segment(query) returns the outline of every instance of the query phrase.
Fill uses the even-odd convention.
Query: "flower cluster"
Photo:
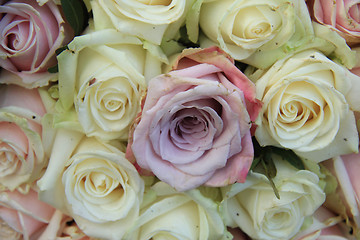
[[[360,196],[358,173],[360,166],[359,139],[360,123],[360,4],[353,1],[296,0],[10,0],[0,0],[0,239],[109,240],[148,240],[152,239],[207,240],[251,240],[360,239]]]

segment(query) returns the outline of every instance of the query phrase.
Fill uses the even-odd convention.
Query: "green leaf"
[[[58,65],[56,64],[57,65],[48,68],[47,71],[50,73],[57,73],[58,71]]]
[[[276,174],[276,169],[274,164],[272,160],[271,159],[272,164],[268,164],[267,165],[266,161],[261,161],[262,165],[265,170],[265,175],[268,179],[270,184],[273,189],[275,195],[279,200],[280,198],[280,196],[278,191],[272,179]],[[274,173],[274,169],[275,169],[275,175],[273,175]],[[272,170],[271,168],[275,167]],[[274,165],[272,166],[270,165]]]
[[[82,0],[61,0],[61,4],[64,12],[65,17],[67,21],[73,29],[76,36],[80,35],[84,29],[85,29],[88,24],[89,14],[88,14],[86,6]]]
[[[304,170],[305,168],[304,164],[301,158],[292,151],[293,150],[288,149],[284,149],[276,147],[272,147],[272,152],[280,156],[285,160],[291,164],[291,165],[300,170]]]

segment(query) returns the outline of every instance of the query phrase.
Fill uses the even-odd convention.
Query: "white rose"
[[[218,206],[213,200],[202,195],[198,189],[194,189],[187,192],[178,192],[167,184],[163,182],[158,182],[148,191],[148,195],[145,199],[151,202],[142,207],[141,214],[135,223],[132,232],[124,238],[130,240],[166,239],[179,240],[191,240],[195,239],[202,240],[218,240],[225,236],[226,229],[218,210]]]
[[[121,239],[123,235],[126,231],[138,217],[140,204],[142,200],[144,188],[144,184],[134,166],[125,158],[124,153],[111,146],[98,141],[94,138],[84,138],[82,134],[62,129],[57,133],[54,146],[58,146],[53,150],[48,167],[43,177],[37,182],[40,189],[39,195],[40,199],[54,206],[66,214],[74,218],[80,229],[87,235],[100,238],[109,239]]]
[[[250,63],[262,68],[268,66],[275,60],[287,55],[289,51],[302,45],[307,41],[306,39],[314,35],[309,14],[305,2],[298,0],[293,1],[285,0],[224,0],[220,1],[208,1],[203,3],[200,9],[199,24],[206,38],[200,38],[200,44],[205,47],[214,44],[218,45],[235,59],[245,62],[251,57],[256,59],[249,59]],[[269,57],[265,58],[261,57],[257,58],[256,54],[261,54],[264,52],[270,52]]]
[[[360,99],[357,94],[360,90],[360,78],[327,58],[321,53],[313,51],[306,51],[283,59],[275,63],[272,67],[265,71],[259,70],[249,77],[256,82],[256,90],[257,96],[264,104],[257,120],[258,127],[255,136],[261,145],[275,145],[294,150],[299,155],[317,162],[339,155],[358,151],[359,140],[353,111],[360,111]]]
[[[319,180],[318,176],[312,172],[307,170],[298,170],[280,158],[277,158],[275,162],[277,170],[277,175],[273,180],[281,198],[279,199],[275,196],[274,191],[265,175],[253,172],[249,175],[246,182],[242,184],[238,183],[223,189],[224,195],[222,206],[224,208],[226,224],[231,227],[239,227],[253,239],[264,239],[268,240],[272,239],[281,240],[289,239],[297,233],[302,225],[306,216],[312,215],[317,208],[325,201],[325,194],[318,184]]]
[[[187,11],[195,0],[139,0],[135,1],[127,0],[118,0],[114,1],[106,0],[96,0],[91,2],[92,9],[94,13],[94,21],[96,29],[113,28],[130,35],[134,35],[140,38],[158,45],[160,44],[165,35],[169,38],[173,38],[181,26],[184,22]]]
[[[126,140],[128,136],[128,130],[130,125],[140,110],[140,100],[142,95],[146,88],[146,78],[149,78],[160,73],[160,61],[154,58],[148,51],[144,49],[141,41],[135,37],[126,36],[114,30],[105,30],[86,34],[75,38],[68,46],[69,50],[65,50],[58,56],[59,66],[59,87],[60,101],[65,112],[70,111],[74,104],[78,120],[83,129],[84,133],[88,136],[94,136],[104,140],[119,139]]]

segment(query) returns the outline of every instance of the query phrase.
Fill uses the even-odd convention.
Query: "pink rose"
[[[353,229],[353,234],[358,237],[360,237],[360,177],[360,153],[355,154],[351,154],[345,155],[328,160],[322,164],[335,176],[338,183],[336,193],[329,196],[328,197],[325,203],[327,207],[336,213],[341,215],[348,220],[348,222]]]
[[[180,191],[191,189],[204,184],[210,186],[223,186],[236,182],[244,182],[253,158],[253,150],[250,129],[261,107],[260,102],[255,99],[255,88],[253,83],[235,67],[231,59],[217,47],[205,49],[189,49],[184,51],[174,63],[173,70],[166,74],[153,78],[149,83],[148,90],[141,117],[133,133],[131,148],[138,165],[142,168],[150,170],[160,179]]]
[[[79,228],[76,223],[72,218],[68,216],[63,214],[60,210],[56,210],[49,222],[49,223],[38,239],[39,240],[89,240],[94,239],[90,237],[85,235]]]
[[[360,42],[360,20],[359,16],[360,8],[359,1],[343,0],[311,0],[306,2],[308,3],[310,13],[315,20],[320,23],[328,26],[339,33],[345,39],[348,44],[354,44]]]
[[[23,184],[30,184],[39,178],[39,174],[46,165],[46,159],[42,141],[42,131],[41,118],[46,112],[37,89],[27,89],[14,85],[0,85],[0,157],[1,161],[0,168],[0,179],[1,185],[13,190]]]
[[[47,204],[38,200],[38,195],[36,191],[30,189],[28,193],[24,194],[17,191],[9,192],[11,191],[4,191],[0,192],[0,218],[11,228],[22,235],[24,239],[36,239],[41,233],[47,225],[51,218],[55,210],[54,208]]]
[[[49,1],[45,4],[41,6],[34,0],[27,1],[19,0],[9,0],[0,6],[0,65],[3,69],[0,75],[0,82],[7,83],[13,83],[30,88],[46,85],[50,81],[56,80],[56,75],[46,72],[48,68],[56,64],[55,50],[69,42],[72,38],[73,34],[68,24],[65,23],[58,6],[53,1]],[[0,3],[5,2],[1,0]]]
[[[308,240],[312,239],[321,240],[345,240],[349,239],[347,234],[344,231],[344,226],[340,226],[344,223],[342,221],[343,219],[339,216],[337,216],[326,208],[325,207],[321,207],[314,213],[313,217],[312,224],[308,226],[305,230],[301,231],[291,239],[294,240]]]

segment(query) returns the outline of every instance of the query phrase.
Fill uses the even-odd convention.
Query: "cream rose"
[[[206,37],[199,40],[202,47],[206,47],[210,45],[218,45],[235,59],[263,68],[267,67],[272,64],[275,60],[285,56],[291,51],[307,42],[314,35],[309,14],[305,2],[298,0],[294,1],[284,0],[247,0],[243,1],[235,0],[224,0],[220,1],[206,1],[201,5],[199,19],[200,27]],[[255,56],[264,52],[269,52],[269,56],[265,58],[261,57],[258,58]]]
[[[87,136],[94,136],[104,140],[119,139],[126,140],[128,136],[128,130],[131,123],[140,110],[140,100],[142,95],[146,88],[146,79],[151,77],[160,73],[160,61],[154,57],[146,50],[139,39],[135,37],[126,36],[114,30],[104,30],[102,31],[92,32],[75,38],[68,46],[69,50],[65,50],[58,56],[59,68],[59,92],[60,96],[59,100],[62,104],[63,110],[60,115],[71,110],[74,104],[80,125]]]
[[[359,111],[360,103],[357,95],[360,89],[360,78],[352,73],[342,66],[333,62],[320,53],[313,51],[306,51],[283,59],[277,62],[268,70],[255,72],[250,78],[256,82],[257,97],[264,103],[262,110],[257,121],[258,126],[255,135],[261,145],[275,145],[294,150],[298,154],[306,158],[319,162],[337,155],[356,152],[359,140],[353,111]]]
[[[148,194],[154,195],[154,200],[144,206],[141,210],[141,214],[135,223],[132,232],[123,239],[130,240],[166,239],[187,240],[193,239],[204,240],[218,240],[225,236],[226,229],[218,210],[218,205],[212,199],[204,197],[198,189],[194,189],[183,193],[178,192],[164,182],[158,182],[148,190]]]
[[[164,37],[169,38],[173,38],[181,26],[184,22],[187,11],[195,0],[134,0],[117,0],[115,1],[105,0],[90,1],[94,15],[95,29],[114,28],[129,35],[134,35],[140,38],[158,45],[161,43]]]
[[[88,236],[107,239],[121,239],[127,230],[137,218],[139,213],[139,207],[142,200],[144,185],[143,181],[138,174],[134,166],[124,157],[124,153],[114,147],[101,142],[93,138],[87,138],[79,133],[61,129],[57,134],[54,145],[57,146],[53,150],[48,167],[43,177],[37,182],[40,189],[40,199],[54,206],[69,216],[73,217],[80,229]]]
[[[253,172],[248,175],[246,182],[242,184],[236,183],[231,186],[222,189],[224,198],[222,205],[224,211],[226,224],[231,227],[238,227],[253,239],[283,239],[289,239],[297,233],[302,225],[306,216],[312,215],[315,211],[325,200],[325,194],[318,184],[319,180],[318,176],[312,172],[307,170],[297,170],[279,157],[274,157],[275,163],[277,170],[277,174],[273,180],[276,187],[279,193],[280,199],[275,196],[274,191],[265,175]]]
[[[19,86],[11,85],[0,85],[0,159],[1,163],[0,168],[0,181],[2,185],[11,190],[15,189],[23,184],[30,184],[39,178],[41,172],[47,163],[47,160],[42,140],[42,131],[41,118],[45,113],[45,109],[37,89],[29,90]]]

